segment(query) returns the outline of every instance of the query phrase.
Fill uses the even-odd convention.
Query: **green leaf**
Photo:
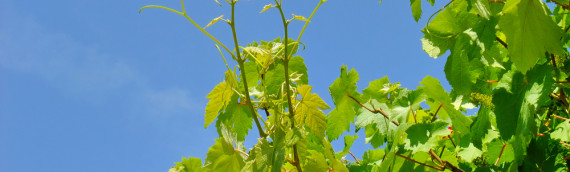
[[[306,124],[309,129],[316,134],[319,138],[324,137],[326,126],[326,116],[321,110],[331,109],[317,94],[311,92],[312,87],[307,85],[303,85],[299,87],[298,86],[297,90],[302,97],[302,99],[297,106],[296,110],[295,119],[299,125]]]
[[[464,148],[457,153],[458,156],[462,159],[466,161],[466,162],[473,163],[473,160],[481,156],[482,155],[482,151],[474,146],[475,145],[471,144],[468,146],[470,147]]]
[[[421,39],[422,45],[423,50],[431,57],[436,58],[444,54],[445,52],[453,47],[455,39],[451,38],[445,38],[433,35],[433,34],[428,33],[426,29],[425,29],[421,31],[425,32],[424,33],[424,37]]]
[[[364,95],[369,96],[372,98],[376,99],[377,101],[382,103],[387,101],[388,97],[388,95],[400,86],[400,84],[399,83],[391,84],[387,76],[384,77],[373,81],[369,83],[369,86],[363,90]]]
[[[268,164],[272,164],[271,163],[273,159],[273,153],[274,149],[273,148],[267,140],[263,138],[259,138],[257,143],[254,147],[249,153],[249,157],[247,159],[245,166],[245,167],[241,170],[245,172],[248,171],[269,171],[270,167]]]
[[[252,61],[247,61],[249,62],[245,62],[244,65],[245,73],[247,77],[247,81],[248,87],[253,88],[255,88],[256,87],[258,83],[260,78],[259,75],[258,67],[256,63]]]
[[[271,8],[274,7],[273,4],[270,3],[270,4],[265,5],[261,11],[259,12],[262,13]]]
[[[499,165],[501,164],[510,162],[514,160],[514,153],[513,146],[506,143],[502,143],[501,141],[497,140],[496,140],[486,144],[486,149],[484,154],[487,156],[487,163],[491,164],[495,164],[498,158],[499,159],[497,164]],[[500,160],[499,158],[499,154],[500,156]]]
[[[421,4],[421,0],[410,0],[412,11],[413,16],[416,22],[418,22],[422,14]]]
[[[475,63],[480,63],[480,59],[469,60],[468,53],[465,46],[469,46],[469,37],[465,34],[461,34],[457,40],[456,45],[450,56],[448,58],[444,70],[446,74],[446,77],[453,89],[459,95],[470,95],[471,88],[477,80],[477,75],[474,68]]]
[[[562,53],[560,40],[561,36],[561,30],[547,14],[545,5],[539,0],[508,0],[503,9],[503,15],[500,20],[499,25],[507,37],[508,50],[512,61],[516,65],[518,70],[524,74],[536,65],[538,58],[543,57],[545,52],[560,54]]]
[[[471,5],[475,7],[478,12],[479,15],[486,19],[489,19],[492,14],[491,13],[489,9],[490,8],[488,0],[470,0]]]
[[[418,152],[427,152],[436,146],[438,141],[442,140],[444,136],[447,136],[451,134],[451,130],[447,129],[448,123],[441,121],[437,121],[433,123],[422,124],[418,124],[410,126],[406,131],[408,138],[405,142],[406,142],[405,148],[412,151],[412,155]]]
[[[280,91],[285,81],[284,68],[283,64],[279,63],[277,64],[276,64],[268,70],[264,78],[265,78],[265,84],[268,94],[272,95],[276,95],[280,94]]]
[[[289,70],[290,74],[294,74],[293,73],[301,75],[300,80],[296,81],[298,85],[304,85],[308,84],[308,79],[307,68],[302,57],[298,56],[294,56],[289,59]]]
[[[470,135],[470,130],[469,126],[471,125],[472,121],[455,108],[451,103],[451,99],[448,94],[443,88],[440,84],[438,80],[430,76],[426,76],[420,84],[424,85],[423,87],[419,87],[419,89],[423,89],[424,93],[426,94],[428,99],[432,99],[436,104],[440,105],[447,115],[440,115],[441,111],[438,114],[439,117],[445,121],[447,120],[451,120],[451,125],[453,126],[454,136],[452,137],[459,146],[468,146],[471,140]]]
[[[566,120],[566,121],[557,125],[555,129],[551,134],[551,138],[556,139],[558,139],[565,142],[569,142],[570,140],[570,120]]]
[[[501,79],[502,85],[511,85],[510,90],[502,88],[496,90],[493,96],[493,104],[495,104],[495,112],[497,119],[497,126],[503,139],[506,140],[510,139],[512,135],[517,134],[528,135],[532,135],[533,131],[534,116],[538,107],[542,107],[549,98],[549,95],[552,91],[552,84],[554,84],[552,76],[552,66],[548,64],[543,64],[536,67],[528,73],[526,77],[519,72],[513,74],[508,72],[502,77],[508,79]],[[517,122],[514,122],[515,118]]]
[[[240,104],[238,102],[238,96],[234,95],[231,102],[227,106],[224,112],[219,115],[217,123],[224,123],[224,125],[230,132],[234,132],[236,136],[238,141],[244,141],[246,136],[248,135],[248,131],[252,128],[252,120],[251,112],[246,105]]]
[[[423,89],[425,94],[427,95],[427,97],[432,99],[439,103],[446,104],[451,104],[451,99],[450,99],[448,94],[445,90],[441,85],[438,80],[430,76],[426,76],[420,83],[424,87],[418,87],[418,89]]]
[[[221,8],[222,4],[217,0],[214,0]]]
[[[335,159],[340,159],[349,152],[351,147],[355,140],[356,139],[358,138],[358,135],[355,134],[355,136],[347,135],[344,138],[344,147],[342,151],[336,153],[335,157],[337,158]]]
[[[387,120],[383,115],[371,112],[363,108],[359,111],[361,112],[357,117],[355,122],[355,126],[357,130],[365,127],[365,132],[366,136],[365,143],[371,143],[374,148],[381,146],[386,142],[390,134],[395,133],[398,126],[394,125],[391,120]],[[376,107],[379,107],[383,109],[390,109],[384,104],[379,104],[376,100],[372,100],[372,104]]]
[[[205,122],[204,128],[205,128],[211,123],[215,120],[221,110],[228,105],[228,104],[231,100],[232,96],[234,93],[231,86],[225,82],[223,82],[217,85],[214,88],[206,97],[211,100],[208,102],[206,107]]]
[[[223,17],[225,15],[220,15],[219,17],[215,18],[208,23],[204,28],[205,29],[214,24],[220,20],[224,20]]]
[[[244,159],[241,154],[234,149],[232,143],[228,143],[225,139],[221,138],[217,138],[219,139],[215,139],[215,144],[209,148],[204,166],[204,169],[208,171],[240,171],[245,164]]]
[[[350,128],[350,123],[353,122],[356,114],[355,108],[358,108],[358,104],[354,102],[351,98],[346,95],[349,94],[354,97],[359,97],[360,95],[356,90],[356,82],[359,80],[358,73],[353,69],[348,72],[348,71],[346,66],[341,66],[341,76],[335,80],[333,84],[329,88],[330,93],[334,102],[336,106],[327,116],[327,126],[326,133],[329,140],[333,140],[339,137],[344,131],[348,131]]]
[[[293,18],[293,19],[303,21],[308,22],[309,20],[303,16],[299,16],[299,15],[292,14]]]
[[[329,167],[325,158],[323,154],[317,151],[313,150],[308,150],[309,155],[306,159],[305,163],[303,167],[303,171],[326,171],[330,168]]]
[[[183,157],[181,162],[175,162],[176,166],[170,168],[169,172],[199,172],[203,171],[202,167],[202,163],[201,159],[192,157],[190,157],[187,159]]]

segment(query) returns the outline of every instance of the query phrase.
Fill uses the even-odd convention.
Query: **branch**
[[[256,124],[260,137],[264,138],[267,136],[263,130],[260,124],[256,114],[257,114],[256,111],[253,106],[249,92],[245,70],[245,64],[244,66],[245,59],[242,59],[240,53],[239,46],[236,33],[234,16],[235,8],[235,2],[231,4],[231,23],[230,25],[231,27],[234,40],[235,47],[236,49],[237,59],[241,73],[244,87],[245,93],[246,102],[251,112],[252,117],[254,120]]]
[[[551,1],[560,6],[566,9],[570,9],[570,1],[569,4],[564,4],[556,0],[551,0]]]
[[[294,117],[295,115],[294,110],[294,106],[292,105],[291,94],[288,64],[289,60],[288,55],[288,24],[285,18],[282,8],[282,4],[275,0],[276,4],[276,6],[278,9],[280,13],[282,19],[284,30],[284,56],[283,61],[284,67],[285,81],[285,85],[288,107],[289,115],[291,123],[292,130],[295,126],[295,121]],[[298,172],[302,172],[302,169],[300,165],[300,161],[297,149],[297,145],[296,143],[292,145],[293,149],[293,151],[294,159],[296,163],[294,164]]]
[[[434,153],[433,150],[430,149],[429,153],[431,154],[432,158],[434,158],[440,162],[444,166],[443,170],[440,171],[442,171],[446,168],[450,169],[453,172],[464,172],[463,170],[455,166],[451,163],[448,161],[441,160],[441,158]]]
[[[355,159],[358,164],[360,164],[360,161],[353,155],[355,154],[353,154],[349,151],[348,153]]]
[[[382,115],[387,119],[390,120],[389,114],[388,116],[380,107],[377,109],[371,109],[367,107],[359,101],[354,97],[347,93],[347,96],[354,100],[355,101],[361,106],[371,112],[376,114],[380,113]],[[391,122],[397,126],[401,125],[396,121],[393,121]]]
[[[248,157],[250,156],[246,153],[240,150],[236,149],[233,150],[240,153],[241,153],[246,156]]]
[[[393,153],[396,155],[405,159],[409,161],[411,161],[418,164],[428,167],[441,171],[444,171],[444,169],[436,167],[426,164],[422,163],[407,157],[397,153]]]
[[[439,106],[431,120],[431,122],[434,122],[436,119],[437,114],[443,105],[444,104],[440,103],[440,106]]]
[[[550,54],[551,59],[553,67],[554,67],[556,70],[557,66],[555,59],[555,56],[552,54]]]
[[[456,147],[455,143],[454,142],[451,138],[449,134],[448,136],[449,140],[450,140],[454,147]]]
[[[565,121],[569,119],[559,116],[555,115],[554,115],[552,115],[552,117]]]
[[[497,166],[498,162],[499,162],[504,150],[507,145],[506,143],[503,143],[503,145],[499,155],[494,165]]]
[[[496,37],[496,40],[501,44],[507,49],[508,49],[508,45],[502,40],[500,38]]]
[[[565,146],[570,147],[570,144],[566,143],[562,141],[560,143]]]

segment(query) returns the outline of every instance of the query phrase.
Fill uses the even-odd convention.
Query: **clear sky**
[[[85,1],[57,0],[42,1],[20,0],[0,0],[0,171],[94,171],[166,171],[183,157],[191,156],[205,158],[208,149],[218,136],[213,125],[204,130],[204,110],[207,102],[206,95],[217,84],[223,80],[224,64],[213,42],[181,16],[164,10],[148,9],[139,15],[138,9],[144,5],[155,4],[181,9],[179,0],[107,0]],[[307,49],[299,52],[308,67],[309,81],[313,88],[329,105],[333,105],[327,88],[339,76],[341,64],[355,69],[360,73],[359,89],[366,87],[369,82],[387,75],[394,82],[400,82],[404,87],[415,89],[426,75],[436,77],[449,90],[443,71],[447,54],[438,59],[429,58],[421,47],[421,31],[430,15],[446,3],[441,1],[433,7],[423,0],[424,13],[419,23],[414,22],[408,1],[385,0],[378,6],[378,0],[329,0],[320,9],[305,32],[303,39]],[[279,13],[273,9],[261,14],[258,13],[269,0],[242,0],[237,4],[236,20],[239,43],[244,45],[253,41],[270,40],[283,35]],[[219,6],[212,0],[186,0],[186,11],[203,27],[212,19],[222,14],[229,16],[229,5]],[[283,0],[285,13],[308,16],[318,0]],[[229,46],[232,40],[230,28],[223,22],[206,29]],[[350,151],[359,156],[371,146],[364,146],[364,133],[359,133],[360,137]],[[303,22],[293,22],[290,26],[290,35],[297,36]],[[250,130],[246,143],[249,147],[256,142],[257,130]],[[342,149],[342,139],[333,142],[337,151]]]

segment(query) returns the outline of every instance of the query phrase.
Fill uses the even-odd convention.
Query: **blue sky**
[[[203,129],[204,109],[207,103],[206,94],[218,83],[223,80],[224,64],[213,42],[182,17],[164,10],[149,9],[139,14],[138,9],[144,5],[155,4],[180,9],[180,2],[176,0],[77,1],[59,0],[42,1],[20,0],[0,0],[0,171],[165,171],[183,157],[193,156],[203,158],[217,136],[214,125]],[[415,89],[426,74],[437,78],[448,88],[443,71],[446,55],[438,59],[429,58],[422,50],[420,40],[427,18],[444,4],[439,1],[433,8],[424,0],[424,13],[419,23],[414,22],[408,1],[386,0],[378,6],[378,0],[358,1],[330,0],[322,6],[305,32],[303,39],[307,49],[299,52],[309,69],[309,84],[329,105],[333,105],[327,88],[339,75],[341,64],[355,69],[360,73],[359,89],[365,88],[369,82],[387,75],[394,82],[400,82],[405,87]],[[259,14],[262,7],[272,1],[262,0],[242,0],[237,4],[236,20],[240,45],[261,40],[270,40],[283,35],[278,11],[272,10]],[[202,26],[221,14],[230,15],[228,6],[219,7],[213,0],[197,1],[186,0],[186,9],[190,16]],[[285,15],[295,14],[308,16],[318,0],[284,0]],[[232,39],[229,26],[219,23],[206,30],[230,46]],[[371,146],[364,146],[363,132],[350,151],[359,156]],[[295,22],[290,25],[290,35],[297,36],[303,23]],[[255,144],[256,131],[251,129],[245,145]],[[333,143],[337,151],[342,149],[342,139]]]

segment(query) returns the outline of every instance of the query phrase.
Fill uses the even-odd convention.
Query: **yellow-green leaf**
[[[217,85],[216,85],[214,89],[206,96],[210,100],[206,106],[205,123],[204,127],[206,128],[207,126],[215,120],[222,108],[226,106],[229,101],[230,103],[233,92],[233,91],[230,85],[225,82],[223,82]]]
[[[518,70],[524,74],[529,70],[534,67],[540,57],[543,57],[545,52],[560,54],[562,53],[560,40],[561,36],[561,30],[547,14],[546,8],[541,0],[508,0],[503,9],[503,15],[500,20],[499,25],[507,37],[508,50],[512,60],[517,67]]]
[[[218,17],[213,19],[214,20],[209,21],[211,22],[207,24],[204,28],[204,29],[209,27],[210,26],[214,24],[220,20],[224,20],[222,17],[225,15],[222,15]]]

